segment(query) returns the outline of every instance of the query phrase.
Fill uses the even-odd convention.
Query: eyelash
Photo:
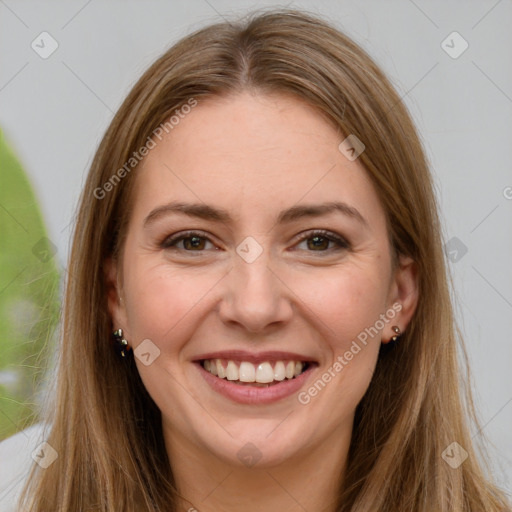
[[[297,242],[297,244],[314,237],[319,236],[337,244],[338,248],[333,250],[341,250],[350,248],[350,244],[343,238],[330,231],[319,229],[321,230],[312,230],[304,234]],[[211,242],[212,243],[205,232],[192,230],[179,234],[172,235],[167,237],[159,244],[162,249],[167,249],[174,248],[175,244],[185,239],[194,237],[203,238]],[[203,252],[206,250],[200,250],[196,251],[179,248],[179,250],[190,253],[197,252]],[[328,250],[312,251],[307,252],[331,253],[333,249],[326,249]]]

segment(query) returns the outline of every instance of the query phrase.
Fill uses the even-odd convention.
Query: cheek
[[[158,347],[160,353],[153,363],[147,366],[136,361],[139,373],[147,391],[161,410],[165,410],[168,418],[173,424],[182,421],[179,416],[180,408],[176,406],[176,401],[182,392],[182,387],[173,377],[181,372],[180,360],[182,351],[198,326],[196,320],[208,292],[218,280],[211,276],[197,272],[173,269],[162,263],[152,267],[140,262],[131,265],[131,273],[126,282],[126,292],[130,299],[130,306],[128,310],[128,321],[130,332],[130,341],[134,349],[144,340],[149,339]]]
[[[177,269],[161,263],[151,266],[142,257],[130,264],[130,275],[125,278],[125,290],[130,299],[127,309],[129,327],[134,345],[147,338],[155,342],[161,349],[174,350],[179,348],[179,343],[174,343],[170,346],[168,341],[184,339],[190,323],[187,319],[192,319],[205,298],[205,294],[213,287],[218,280],[218,276],[211,273],[202,272],[198,269]]]
[[[351,418],[356,407],[368,389],[377,361],[381,338],[380,333],[370,330],[385,311],[386,283],[379,278],[380,273],[377,267],[365,268],[360,264],[334,270],[329,268],[329,277],[322,279],[318,275],[309,281],[303,280],[300,285],[301,298],[308,307],[318,332],[319,344],[328,354],[323,362],[321,371],[315,381],[299,395],[300,404],[306,404],[311,415],[321,417],[330,417],[330,421],[326,423],[326,428],[333,427]]]
[[[377,268],[370,269],[354,265],[350,267],[335,269],[331,268],[314,274],[310,273],[294,280],[294,291],[310,312],[310,316],[317,319],[316,324],[322,328],[325,339],[329,340],[333,349],[344,351],[357,336],[367,328],[373,326],[385,309],[386,291],[386,284],[379,277],[380,273]]]

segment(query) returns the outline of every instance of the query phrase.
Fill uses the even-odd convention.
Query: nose
[[[233,267],[224,281],[224,291],[219,310],[220,319],[226,324],[236,325],[251,333],[260,333],[283,327],[291,318],[293,313],[292,300],[293,294],[278,270],[271,265],[268,255],[268,250],[264,249],[262,253],[256,260],[249,263],[239,256],[235,255]]]

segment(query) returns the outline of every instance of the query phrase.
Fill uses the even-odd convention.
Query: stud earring
[[[400,328],[397,326],[392,326],[392,330],[396,333],[395,334],[390,340],[393,344],[399,340],[402,334]]]
[[[114,345],[116,350],[120,356],[124,358],[128,356],[132,349],[129,345],[127,340],[123,338],[123,333],[122,329],[118,329],[113,331]]]

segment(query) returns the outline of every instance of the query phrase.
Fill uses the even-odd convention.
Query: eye
[[[314,230],[303,234],[299,241],[300,243],[305,242],[310,252],[330,252],[333,250],[341,250],[350,248],[349,243],[344,238],[326,230]],[[329,244],[334,244],[338,247],[329,248]]]
[[[334,250],[342,250],[350,248],[350,244],[342,237],[326,230],[314,230],[304,233],[299,240],[299,245],[304,242],[307,242],[307,248],[308,252],[331,252]],[[215,248],[215,247],[204,231],[189,231],[182,233],[178,233],[167,237],[161,242],[160,247],[164,249],[169,249],[173,248],[189,252],[202,252],[207,249],[206,244],[209,243]],[[336,247],[328,247],[333,243]]]
[[[205,245],[207,242],[212,243],[204,232],[196,231],[189,231],[184,233],[172,235],[164,239],[160,245],[163,249],[175,248],[191,252],[200,252],[205,249]],[[178,246],[183,241],[183,246]]]

